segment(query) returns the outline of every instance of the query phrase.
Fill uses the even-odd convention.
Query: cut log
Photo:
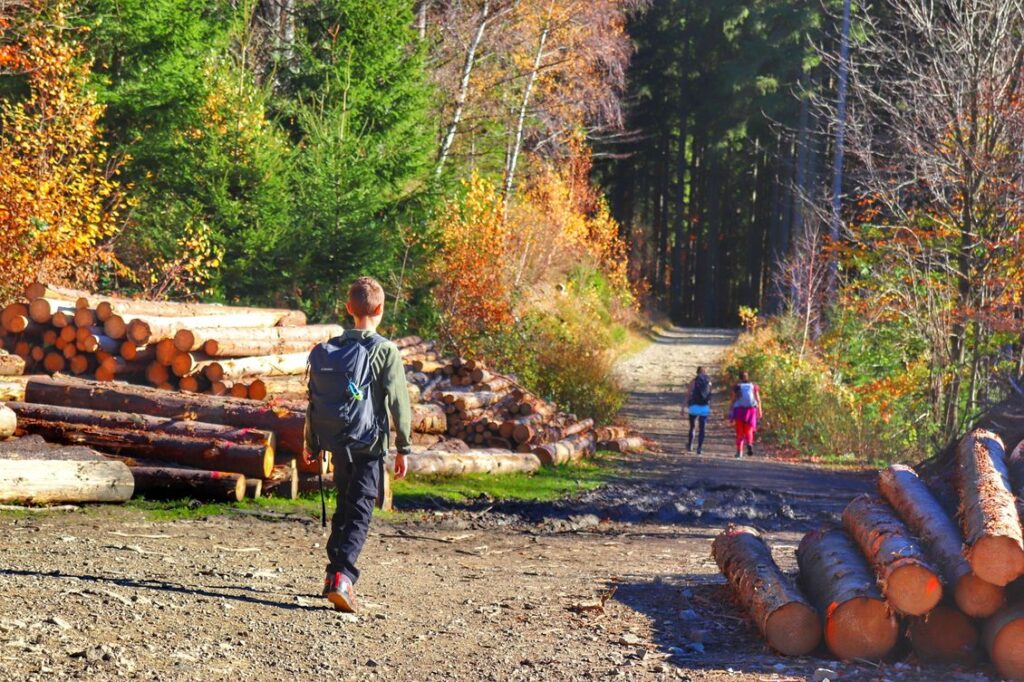
[[[75,302],[59,299],[41,297],[30,300],[28,307],[29,317],[35,322],[41,324],[46,324],[51,323],[53,315],[58,312],[62,312],[66,315],[74,316],[75,308]]]
[[[960,502],[960,518],[967,548],[967,558],[975,575],[989,583],[1004,586],[1024,573],[1024,540],[1013,494],[1010,485],[1003,444],[997,435],[988,431],[976,430],[963,438],[958,447],[956,486]]]
[[[262,496],[263,481],[260,479],[245,479],[245,497],[251,499],[256,499]]]
[[[1016,498],[1017,502],[1018,516],[1024,521],[1024,440],[1014,448],[1012,453],[1007,460],[1007,468],[1009,475],[1012,491]]]
[[[245,498],[246,480],[241,474],[217,471],[211,471],[183,468],[159,467],[147,467],[131,467],[131,473],[135,482],[135,495],[153,499],[172,499],[191,498],[207,501],[218,501],[238,502]]]
[[[987,651],[994,665],[1002,678],[1019,681],[1024,680],[1024,602],[1003,609],[987,621],[984,628],[983,639]]]
[[[132,315],[128,325],[128,338],[140,345],[162,339],[174,339],[178,331],[194,327],[274,327],[281,318],[280,313],[255,309],[242,312],[228,312],[216,315],[174,317],[144,316]]]
[[[438,405],[431,403],[422,403],[412,405],[412,431],[419,433],[432,434],[443,434],[447,428],[447,418],[443,409]]]
[[[598,440],[604,440],[609,441],[629,438],[631,434],[630,430],[624,427],[610,426],[596,428],[596,436]]]
[[[491,474],[514,473],[532,473],[538,471],[542,465],[539,458],[529,453],[521,454],[500,450],[480,449],[457,453],[444,451],[427,451],[407,455],[406,460],[408,473],[416,475],[433,475],[450,476],[471,473],[487,473]],[[393,460],[389,460],[388,467],[393,473]]]
[[[826,644],[832,653],[842,660],[859,659],[880,659],[889,653],[897,643],[899,632],[898,622],[887,606],[878,588],[873,573],[854,542],[842,529],[827,527],[808,533],[802,540],[797,551],[802,586],[824,620]]]
[[[263,483],[263,495],[277,497],[285,499],[297,499],[299,491],[299,472],[296,458],[279,457],[269,477]]]
[[[24,374],[26,364],[25,360],[17,355],[9,354],[0,350],[0,376],[4,377],[11,376],[19,376]]]
[[[978,632],[971,619],[952,606],[939,605],[928,614],[910,619],[907,629],[907,636],[914,651],[921,660],[928,662],[967,665],[975,663],[977,658]]]
[[[72,406],[176,418],[188,417],[193,420],[245,428],[255,428],[276,433],[280,450],[295,456],[302,455],[305,413],[282,405],[271,406],[261,402],[214,397],[194,394],[181,394],[119,383],[103,384],[80,379],[62,377],[58,378],[34,378],[26,384],[26,402]]]
[[[750,616],[771,647],[784,655],[802,656],[814,651],[821,639],[822,627],[817,612],[775,563],[769,549],[758,532],[753,528],[731,525],[714,539],[712,546],[712,554],[722,573],[729,581],[738,600]]]
[[[533,449],[533,452],[545,466],[554,466],[571,463],[593,455],[595,451],[595,441],[592,435],[584,434],[578,434],[556,442],[539,446]]]
[[[20,401],[24,399],[25,386],[31,378],[30,376],[24,376],[20,377],[0,377],[0,401]]]
[[[261,376],[267,377],[293,375],[297,376],[305,374],[309,352],[249,357],[230,360],[210,361],[196,363],[194,371],[205,370],[207,377],[214,381],[225,379],[240,379]]]
[[[306,316],[300,311],[285,309],[275,309],[244,307],[208,304],[139,300],[93,295],[89,297],[94,304],[99,318],[104,321],[115,315],[126,317],[198,317],[242,315],[249,313],[260,315],[276,315],[274,324],[281,326],[300,326],[306,324]],[[256,326],[254,325],[235,325],[239,326]]]
[[[226,328],[193,326],[175,337],[175,345],[180,350],[202,350],[210,356],[230,357],[275,355],[297,352],[309,352],[315,344],[326,341],[344,333],[344,328],[339,325],[308,325],[310,326]]]
[[[116,455],[128,455],[163,461],[201,469],[230,471],[261,478],[269,476],[273,465],[274,453],[271,447],[249,443],[237,443],[227,440],[184,436],[171,433],[112,428],[92,425],[42,421],[29,423],[27,419],[21,419],[21,425],[27,432],[43,436],[48,441],[85,445]]]
[[[630,437],[628,438],[622,438],[614,440],[607,440],[599,441],[597,445],[597,449],[611,452],[622,453],[641,453],[647,450],[646,441],[641,437]]]
[[[18,422],[16,413],[7,406],[0,404],[0,440],[4,440],[14,435],[17,429]]]
[[[941,600],[942,590],[938,569],[934,568],[926,558],[924,551],[895,512],[883,499],[869,495],[860,495],[847,505],[842,518],[845,529],[859,546],[873,568],[880,588],[890,605],[901,614],[915,616],[923,615],[933,609]]]
[[[75,408],[37,403],[11,402],[8,408],[14,413],[25,427],[41,423],[76,424],[114,429],[142,430],[203,439],[231,441],[240,444],[249,444],[274,450],[276,442],[274,434],[269,431],[218,424],[138,414]]]
[[[134,484],[132,476],[127,466],[120,461],[59,460],[60,448],[50,452],[52,458],[43,465],[37,460],[20,458],[16,450],[5,449],[0,461],[0,502],[6,503],[38,505],[58,503],[123,502],[131,498]]]
[[[992,615],[1005,603],[1004,589],[986,582],[972,574],[970,565],[963,556],[961,532],[914,470],[904,465],[893,465],[879,472],[878,488],[882,495],[893,507],[915,536],[920,539],[931,562],[940,569],[944,584],[951,590],[958,607],[969,616],[983,618]]]
[[[130,341],[125,341],[121,343],[119,351],[120,355],[127,361],[134,361],[147,363],[156,359],[156,348],[152,346],[139,346]]]

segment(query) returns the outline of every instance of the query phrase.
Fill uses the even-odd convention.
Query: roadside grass
[[[446,505],[460,505],[482,500],[493,501],[512,500],[534,502],[552,501],[598,488],[620,471],[608,453],[598,453],[597,457],[579,464],[545,468],[534,474],[512,474],[496,476],[485,474],[470,474],[455,476],[411,476],[404,480],[394,482],[392,487],[395,511],[375,513],[380,518],[393,522],[412,519],[424,510],[435,510],[441,501]],[[319,492],[301,494],[296,500],[276,498],[247,499],[238,503],[202,503],[191,499],[161,500],[131,499],[124,507],[142,512],[149,521],[167,522],[241,513],[265,513],[264,518],[273,519],[276,515],[318,519],[321,511]],[[328,515],[332,513],[335,505],[334,488],[325,490]],[[99,516],[108,508],[104,505],[82,507],[84,512]],[[30,513],[12,511],[0,513],[0,518],[10,518]]]

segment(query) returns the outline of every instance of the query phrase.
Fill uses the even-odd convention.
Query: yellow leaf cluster
[[[97,246],[116,232],[120,194],[114,178],[116,171],[108,162],[105,146],[98,136],[97,123],[104,109],[86,89],[90,66],[79,59],[81,50],[66,19],[67,2],[48,3],[38,0],[24,12],[19,23],[10,28],[17,37],[4,59],[7,64],[20,65],[25,74],[29,93],[23,100],[0,102],[0,296],[7,296],[29,280],[39,277],[76,281],[98,260]]]

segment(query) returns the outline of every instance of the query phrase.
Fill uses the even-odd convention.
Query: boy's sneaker
[[[326,576],[323,594],[334,606],[335,610],[351,613],[356,610],[356,602],[354,594],[354,588],[350,579],[341,572],[336,572]]]
[[[751,457],[755,456],[754,455],[753,445],[748,445],[747,448],[747,455]]]

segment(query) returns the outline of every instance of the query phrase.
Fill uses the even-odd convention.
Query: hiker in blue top
[[[699,429],[697,451],[697,455],[701,455],[705,438],[705,428],[707,419],[710,415],[711,381],[704,367],[698,367],[696,376],[689,386],[687,404],[682,413],[688,415],[689,421],[689,430],[687,451],[692,452],[695,426],[699,424]]]

